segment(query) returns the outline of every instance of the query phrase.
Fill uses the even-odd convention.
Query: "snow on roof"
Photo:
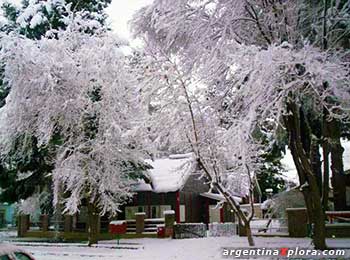
[[[116,221],[112,221],[108,224],[113,225],[121,225],[126,224],[126,220],[114,220]]]
[[[293,158],[289,149],[286,149],[286,153],[283,158],[282,157],[281,163],[285,171],[283,175],[286,179],[294,182],[298,184],[299,184],[299,180],[296,168],[294,163]],[[350,170],[350,141],[344,140],[345,139],[341,140],[341,143],[344,149],[343,157],[344,171]],[[321,159],[322,161],[323,154],[322,149],[320,149]]]
[[[179,190],[183,187],[193,170],[193,161],[192,154],[178,154],[174,155],[171,155],[167,158],[156,159],[152,161],[153,160],[144,160],[154,168],[148,171],[148,172],[152,185],[146,183],[142,180],[135,186],[134,191],[152,191],[157,193],[168,192],[173,192]]]
[[[200,195],[204,197],[219,201],[226,201],[225,197],[223,195],[216,193],[207,192],[205,193],[201,193]],[[237,203],[241,203],[242,202],[242,198],[241,198],[237,196],[233,196],[235,200]]]

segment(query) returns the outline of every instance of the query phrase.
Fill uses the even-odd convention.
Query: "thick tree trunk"
[[[88,246],[91,246],[92,244],[96,244],[98,243],[99,227],[99,215],[97,210],[94,204],[89,202],[88,203],[87,207],[88,209]]]
[[[328,116],[328,111],[324,107],[323,112],[322,132],[323,140],[322,148],[323,152],[323,180],[322,199],[322,203],[324,211],[328,210],[329,190],[329,177],[330,179],[329,170],[329,153],[330,155],[329,148],[329,143],[330,137],[329,133],[330,129],[329,128],[329,124],[327,116]]]
[[[312,137],[311,143],[310,156],[312,168],[312,171],[315,177],[316,185],[316,191],[313,191],[313,188],[309,189],[311,193],[315,192],[318,194],[312,194],[313,208],[313,215],[312,213],[313,218],[312,222],[314,226],[313,230],[314,242],[316,248],[322,249],[326,247],[325,242],[326,231],[325,226],[325,218],[324,209],[322,206],[322,187],[323,189],[322,180],[322,174],[320,157],[318,141],[317,137]],[[318,214],[323,213],[320,215]]]
[[[323,181],[322,198],[322,202],[323,208],[326,212],[328,210],[329,190],[329,153],[328,144],[323,144]]]
[[[313,172],[312,161],[310,157],[310,146],[307,148],[306,142],[311,144],[306,137],[302,138],[301,129],[305,127],[306,122],[304,117],[300,115],[300,108],[292,101],[287,103],[288,116],[285,117],[285,122],[289,135],[289,145],[297,170],[299,177],[301,188],[305,199],[309,220],[313,225],[313,240],[315,248],[323,250],[327,248],[325,241],[325,217],[321,202],[321,198],[315,173]],[[309,151],[305,151],[306,148]]]
[[[335,210],[346,210],[346,181],[344,172],[343,159],[343,155],[344,149],[341,144],[340,139],[341,134],[340,125],[334,118],[333,120],[329,122],[330,146],[331,160],[332,182],[334,198],[334,206]]]
[[[313,209],[314,217],[313,240],[315,248],[318,249],[323,250],[327,248],[325,239],[326,237],[325,218],[325,214],[322,207],[321,201],[321,197],[320,197],[317,189],[310,191],[313,193],[312,196],[314,198],[313,203],[314,208]]]
[[[311,139],[310,158],[311,160],[312,170],[316,178],[317,185],[319,192],[320,196],[322,196],[322,190],[323,186],[322,177],[322,169],[321,156],[319,151],[319,147],[318,140],[314,135]]]
[[[246,225],[245,223],[245,228],[248,241],[250,247],[251,246],[255,246],[255,244],[252,233],[250,225],[250,223],[249,221]]]

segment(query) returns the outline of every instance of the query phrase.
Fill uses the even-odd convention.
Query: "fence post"
[[[141,234],[144,232],[145,222],[144,224],[145,220],[146,213],[144,212],[138,212],[140,213],[135,213],[136,225],[136,234]]]
[[[44,232],[48,231],[49,223],[49,216],[45,214],[41,215],[41,230]]]
[[[173,237],[174,233],[175,214],[175,211],[173,210],[166,210],[168,211],[164,211],[165,223],[165,237]]]
[[[70,215],[64,215],[64,230],[65,234],[67,232],[72,232],[72,216]]]
[[[308,233],[308,229],[307,227],[308,221],[307,212],[306,208],[288,208],[286,209],[288,221],[288,228],[289,236],[292,237],[307,237]]]
[[[26,234],[29,229],[30,219],[30,215],[18,215],[18,227],[17,234],[18,232],[18,237],[24,237],[25,233]]]

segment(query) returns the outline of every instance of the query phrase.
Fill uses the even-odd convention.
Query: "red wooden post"
[[[223,223],[224,223],[224,207],[221,207],[220,210],[220,222]]]
[[[193,221],[193,217],[192,202],[192,194],[190,194],[189,199],[189,211],[190,209],[189,213],[190,211],[189,218],[189,222]]]
[[[210,223],[210,217],[209,213],[210,215],[209,208],[209,200],[210,199],[206,198],[206,207],[205,205],[206,211],[206,216],[207,224]]]
[[[176,193],[176,201],[175,214],[175,218],[177,223],[180,223],[180,194],[178,190]]]
[[[184,211],[185,215],[185,222],[190,222],[188,216],[187,218],[188,214],[188,207],[189,209],[188,204],[186,198],[186,194],[184,193],[182,194],[183,198],[183,203],[185,207],[185,213]],[[179,217],[181,218],[181,216]],[[181,221],[181,219],[179,220]],[[181,203],[181,200],[180,201]]]
[[[148,206],[147,213],[147,217],[145,218],[152,218],[151,213],[151,192],[148,192],[147,195],[147,199],[148,203],[147,201]]]

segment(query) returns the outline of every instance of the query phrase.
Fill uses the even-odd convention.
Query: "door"
[[[209,222],[212,223],[220,223],[220,208],[215,205],[209,205]]]
[[[4,227],[5,225],[5,212],[4,211],[0,211],[0,228]]]

